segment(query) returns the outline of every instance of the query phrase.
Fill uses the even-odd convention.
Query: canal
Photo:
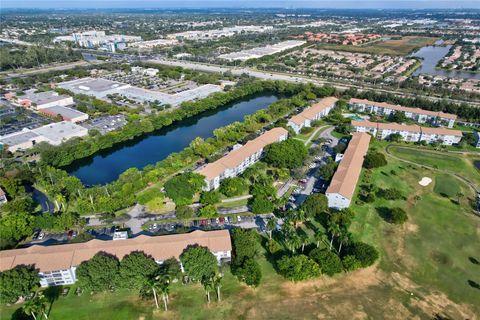
[[[245,115],[253,114],[258,110],[266,108],[272,103],[279,99],[274,93],[265,93],[240,100],[215,110],[211,110],[151,133],[99,152],[89,157],[79,160],[64,168],[71,174],[79,178],[84,184],[91,185],[108,183],[117,179],[121,173],[130,168],[135,167],[140,169],[149,164],[153,164],[166,158],[169,154],[180,151],[186,147],[197,137],[207,138],[212,136],[215,129],[229,124],[236,121],[242,121]]]
[[[411,56],[421,58],[421,66],[415,71],[413,75],[417,76],[420,74],[426,74],[436,76],[443,76],[452,78],[475,79],[480,79],[480,73],[474,73],[462,71],[447,70],[443,69],[436,68],[438,62],[446,55],[447,55],[452,45],[441,46],[435,45],[433,46],[426,46],[411,54]]]

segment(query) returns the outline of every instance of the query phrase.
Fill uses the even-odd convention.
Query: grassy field
[[[149,320],[154,319],[360,319],[431,319],[437,315],[454,319],[476,319],[480,313],[480,291],[467,284],[469,280],[479,282],[480,266],[471,261],[480,260],[478,245],[480,238],[480,218],[473,215],[468,202],[474,197],[470,189],[458,180],[440,172],[422,168],[388,157],[389,165],[372,171],[370,180],[380,188],[395,187],[402,192],[406,200],[389,201],[378,198],[372,203],[351,205],[356,217],[350,230],[355,238],[373,244],[380,252],[380,262],[369,268],[350,273],[295,284],[284,280],[276,273],[272,264],[263,255],[258,258],[264,276],[260,287],[253,289],[240,284],[226,268],[222,289],[222,302],[214,302],[208,307],[202,288],[197,285],[174,284],[171,290],[170,311],[155,310],[153,301],[140,300],[134,292],[123,291],[91,296],[87,294],[78,297],[73,294],[74,290],[66,297],[61,297],[53,303],[49,319],[92,319],[92,314],[96,320],[127,319]],[[406,210],[409,218],[408,222],[402,226],[392,225],[384,221],[375,208],[400,206]],[[450,198],[439,195],[436,190],[439,183],[453,184],[466,195],[457,203],[456,195]],[[302,226],[302,230],[312,237],[315,229],[322,228],[316,220]],[[20,305],[0,309],[0,319],[11,319],[11,315]],[[421,162],[430,161],[430,153],[417,152],[417,160]],[[417,183],[423,177],[430,177],[434,181],[424,188]],[[367,175],[363,171],[362,180]],[[439,163],[449,165],[448,161]]]
[[[440,152],[421,150],[415,148],[399,146],[393,146],[388,149],[392,154],[402,159],[408,160],[416,163],[451,172],[459,175],[477,184],[477,186],[480,185],[480,171],[474,167],[474,161],[480,159],[480,153],[477,155],[470,155],[468,156],[460,154]]]
[[[393,39],[382,41],[377,41],[373,43],[362,46],[342,45],[320,44],[318,46],[325,49],[353,52],[375,54],[382,54],[396,56],[404,56],[424,46],[431,45],[435,43],[438,39],[433,37],[404,36],[400,39]]]
[[[435,179],[434,192],[439,195],[444,196],[451,198],[457,197],[458,193],[461,191],[459,186],[457,180],[450,175],[446,174],[438,174]]]

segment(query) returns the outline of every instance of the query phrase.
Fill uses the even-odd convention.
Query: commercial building
[[[329,114],[329,112],[335,107],[335,103],[339,100],[334,97],[327,97],[312,105],[312,106],[305,109],[300,113],[294,116],[288,121],[288,125],[298,134],[302,128],[306,127],[310,127],[312,122],[318,120],[323,117]]]
[[[2,190],[4,189],[0,188],[0,205],[1,205],[8,202],[6,195],[6,193]]]
[[[85,121],[89,118],[88,114],[78,111],[78,110],[67,107],[61,106],[55,106],[51,107],[40,109],[39,112],[52,117],[61,116],[63,121],[66,121],[76,123],[80,122]]]
[[[332,179],[330,184],[325,193],[328,201],[329,208],[333,208],[339,210],[349,207],[354,194],[357,183],[360,176],[361,170],[363,164],[364,158],[367,153],[371,137],[367,133],[353,133],[350,141],[342,159]]]
[[[178,44],[178,40],[174,39],[154,39],[156,40],[143,41],[135,42],[131,44],[130,43],[130,47],[135,47],[141,49],[150,49],[156,47],[172,46]]]
[[[266,45],[268,46],[254,48],[226,54],[219,55],[218,57],[229,61],[233,61],[237,60],[244,61],[251,59],[263,57],[264,56],[271,55],[287,50],[300,46],[306,43],[305,41],[291,40],[287,40],[289,41],[285,41],[272,45]]]
[[[0,251],[0,271],[8,270],[20,265],[33,265],[39,272],[41,286],[45,287],[72,284],[76,282],[76,268],[83,262],[88,260],[100,251],[115,256],[120,260],[131,252],[140,251],[153,258],[158,264],[162,264],[165,260],[172,258],[179,260],[180,256],[188,246],[197,245],[207,247],[217,258],[218,263],[230,260],[232,249],[229,230],[222,230],[205,232],[198,230],[187,234],[178,234],[152,237],[143,235],[133,238],[115,241],[105,241],[96,239],[83,243],[69,244],[50,246],[44,246],[36,245],[26,248]]]
[[[75,42],[79,46],[87,48],[92,48],[111,43],[115,44],[120,43],[125,43],[141,41],[143,39],[139,36],[120,35],[118,34],[106,35],[105,31],[98,31],[94,30],[90,31],[75,33],[69,36],[60,36],[55,38],[52,42],[61,42],[68,41]]]
[[[238,34],[245,33],[261,33],[273,30],[273,26],[236,26],[232,27],[226,27],[221,29],[205,30],[200,30],[188,31],[177,33],[167,35],[167,39],[192,40],[204,40],[217,39],[225,37],[229,37],[234,36]]]
[[[382,140],[387,139],[393,134],[399,134],[402,138],[403,141],[410,142],[417,142],[424,141],[428,143],[440,142],[445,145],[450,145],[459,143],[462,137],[462,132],[458,130],[453,130],[442,128],[423,127],[416,125],[405,125],[394,123],[382,123],[367,121],[360,121],[352,120],[351,124],[356,132],[364,132],[372,134],[375,137]]]
[[[381,102],[377,102],[361,99],[352,98],[349,102],[349,107],[354,110],[386,116],[388,116],[396,112],[404,112],[406,118],[412,119],[419,123],[427,123],[438,126],[447,126],[448,128],[452,128],[457,118],[455,114],[450,114],[439,111],[431,111],[418,108],[413,108]]]
[[[52,91],[42,92],[26,91],[24,96],[19,96],[9,95],[5,97],[16,100],[16,103],[22,106],[36,110],[39,110],[55,106],[66,106],[74,104],[73,97],[65,95],[61,95],[56,92]]]
[[[245,169],[253,164],[260,159],[266,146],[275,142],[278,142],[286,140],[288,136],[288,131],[283,128],[273,128],[260,136],[248,142],[242,146],[235,146],[231,152],[222,158],[201,168],[197,172],[205,177],[206,186],[205,189],[207,191],[217,189],[223,179],[236,176],[242,173]]]
[[[58,145],[67,140],[76,137],[82,137],[88,135],[88,129],[70,122],[62,121],[63,122],[52,123],[32,130],[26,128],[21,131],[0,137],[0,144],[8,146],[8,151],[14,152],[28,149],[41,142],[46,142],[53,145]]]
[[[163,104],[169,104],[176,107],[185,101],[190,101],[203,98],[212,93],[222,91],[222,87],[218,85],[207,84],[188,90],[183,91],[175,94],[169,94],[157,91],[146,89],[115,81],[99,78],[86,77],[81,79],[59,83],[58,86],[71,91],[77,94],[86,94],[101,99],[107,99],[107,95],[117,95],[125,97],[141,103],[159,101]]]

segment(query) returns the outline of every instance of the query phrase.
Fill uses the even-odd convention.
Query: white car
[[[41,232],[38,237],[38,240],[42,240],[44,238],[45,234],[42,232]]]
[[[237,221],[239,222],[243,221],[241,219],[241,216],[237,216]]]

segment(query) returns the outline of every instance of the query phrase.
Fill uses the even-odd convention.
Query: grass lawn
[[[224,202],[219,203],[215,206],[218,208],[233,208],[247,205],[249,200],[250,199],[241,199],[236,201]]]
[[[434,44],[438,38],[413,36],[405,36],[400,39],[393,39],[382,41],[377,41],[370,44],[366,44],[362,46],[343,45],[323,44],[319,44],[318,47],[323,49],[327,49],[351,52],[375,54],[383,54],[395,56],[404,56],[424,46]]]
[[[478,156],[467,156],[459,154],[433,151],[422,150],[414,147],[392,146],[389,149],[392,154],[400,158],[424,165],[458,174],[477,184],[477,186],[480,185],[480,170],[476,169],[473,163],[474,160],[480,160],[480,152]]]
[[[435,193],[442,196],[444,195],[450,198],[455,198],[460,191],[460,188],[458,184],[458,181],[450,175],[446,174],[440,174],[435,177],[435,182],[434,189]]]

